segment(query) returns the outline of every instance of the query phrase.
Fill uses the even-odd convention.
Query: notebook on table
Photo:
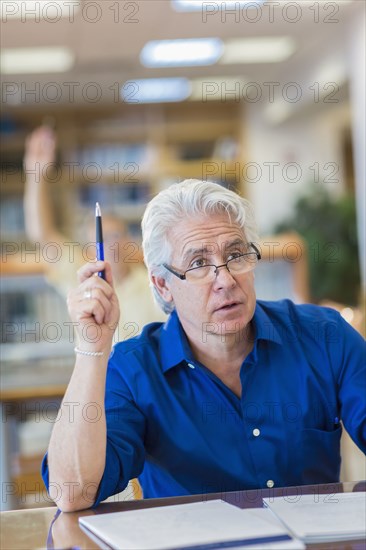
[[[294,535],[306,543],[315,543],[366,539],[366,492],[318,494],[268,498],[263,499],[265,504],[289,529]]]
[[[234,550],[257,548],[272,550],[301,550],[306,547],[299,541],[293,538],[285,527],[266,509],[248,509],[244,510],[220,500],[207,501],[151,508],[81,517],[78,521],[83,528],[101,541],[101,547],[128,550],[175,550],[182,549],[197,550],[236,549]]]

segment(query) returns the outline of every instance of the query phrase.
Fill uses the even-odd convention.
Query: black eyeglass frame
[[[202,267],[216,267],[215,275],[218,269],[225,266],[230,274],[230,270],[227,264],[234,259],[249,255],[254,253],[252,252],[246,252],[248,253],[241,254],[235,258],[229,260],[225,263],[217,266],[213,264],[209,264],[202,266],[191,268],[185,271],[183,274],[179,273],[172,268],[166,264],[162,264],[164,268],[165,268],[170,272],[182,280],[186,280],[186,273],[194,270],[199,269]],[[261,254],[259,250],[253,242],[247,244],[252,247],[257,257],[258,262],[261,258]]]

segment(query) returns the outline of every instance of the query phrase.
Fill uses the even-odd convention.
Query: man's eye
[[[243,253],[241,252],[234,252],[232,253],[228,256],[227,261],[229,261],[233,259],[237,258],[243,255]]]
[[[193,260],[190,265],[190,268],[201,267],[207,264],[206,260],[203,258],[198,258],[200,259]]]

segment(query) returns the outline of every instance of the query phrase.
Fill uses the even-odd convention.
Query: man
[[[85,228],[86,242],[74,247],[74,239],[69,239],[56,228],[53,212],[47,188],[47,183],[44,176],[47,170],[55,162],[56,136],[53,130],[47,126],[41,126],[33,131],[27,140],[24,162],[26,177],[24,200],[25,225],[28,238],[34,242],[38,242],[43,246],[48,243],[55,243],[61,252],[59,260],[55,262],[46,262],[46,277],[49,283],[66,297],[68,291],[76,285],[76,270],[89,259],[95,258],[95,218],[91,217]],[[104,249],[106,258],[111,264],[115,288],[119,301],[123,306],[122,312],[115,336],[115,341],[124,340],[140,332],[143,326],[149,322],[162,320],[166,318],[153,301],[146,271],[141,264],[137,244],[129,237],[126,226],[118,216],[104,213],[103,218]]]
[[[70,293],[68,301],[71,319],[79,324],[75,369],[51,437],[48,455],[43,462],[43,477],[63,512],[86,508],[123,489],[131,477],[139,477],[146,498],[336,481],[339,475],[341,419],[357,445],[366,451],[365,374],[365,342],[334,310],[310,305],[295,306],[291,301],[269,302],[255,301],[254,270],[260,255],[256,245],[255,227],[249,204],[235,193],[210,182],[188,180],[159,193],[149,204],[142,222],[144,257],[160,306],[171,315],[165,324],[154,323],[145,327],[141,335],[116,345],[110,355],[112,327],[118,321],[119,309],[109,263],[87,264],[79,270],[79,287]],[[98,339],[93,343],[83,338],[83,329],[87,324],[93,326]],[[94,275],[102,268],[106,268],[106,282]],[[70,421],[70,404],[74,404]]]

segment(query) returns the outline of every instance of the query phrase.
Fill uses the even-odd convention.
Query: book
[[[366,539],[366,492],[318,494],[268,498],[263,499],[264,503],[283,523],[293,534],[307,544],[348,540]]]
[[[79,517],[79,522],[81,526],[104,544],[116,549],[121,548],[125,550],[168,550],[188,548],[192,550],[211,550],[221,548],[245,548],[287,549],[300,550],[305,548],[303,544],[289,535],[288,530],[278,521],[274,519],[270,511],[265,509],[254,509],[244,510],[220,500],[213,500],[184,504],[156,507],[137,510]]]

